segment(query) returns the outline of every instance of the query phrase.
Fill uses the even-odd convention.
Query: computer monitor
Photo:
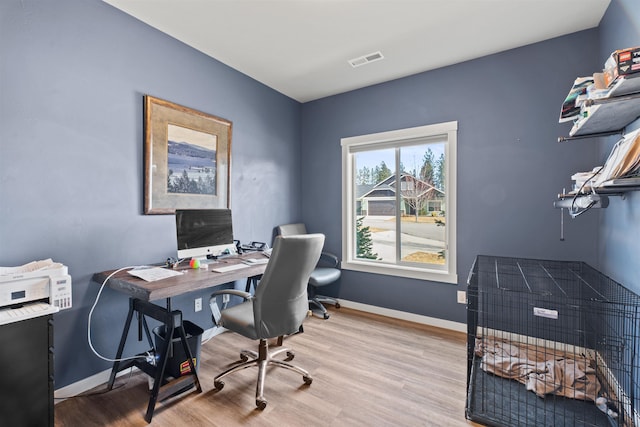
[[[227,254],[233,254],[237,252],[233,239],[232,218],[231,209],[177,209],[175,213],[178,259],[193,258],[201,260]]]

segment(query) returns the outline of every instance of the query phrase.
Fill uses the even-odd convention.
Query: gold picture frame
[[[176,209],[203,209],[226,208],[230,207],[230,174],[232,123],[227,120],[145,94],[144,99],[144,132],[145,136],[144,151],[144,214],[173,214]]]

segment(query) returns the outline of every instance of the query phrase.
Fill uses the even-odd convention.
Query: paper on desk
[[[129,270],[128,273],[132,275],[140,278],[146,281],[156,281],[183,274],[181,272],[158,267],[152,267],[150,268],[141,268]]]

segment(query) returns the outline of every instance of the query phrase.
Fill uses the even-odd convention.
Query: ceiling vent
[[[352,59],[348,61],[350,65],[354,68],[374,62],[383,59],[384,57],[380,51],[372,53],[356,58]]]

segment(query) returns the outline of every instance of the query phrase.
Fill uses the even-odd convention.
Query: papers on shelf
[[[627,134],[616,143],[605,163],[603,167],[597,167],[588,172],[579,172],[570,177],[575,181],[574,192],[579,191],[581,188],[583,192],[605,185],[618,178],[628,177],[636,174],[640,169],[640,129]]]
[[[575,181],[573,193],[577,192],[581,190],[584,192],[585,190],[589,191],[593,184],[594,179],[602,168],[604,166],[596,166],[592,171],[584,172],[578,172],[571,176],[571,180]]]
[[[601,185],[604,187],[636,187],[640,186],[640,177],[632,177],[618,178],[606,181]]]
[[[620,140],[616,144],[612,150],[603,168],[594,181],[594,186],[600,186],[606,181],[625,176],[635,171],[640,165],[640,128],[626,135]]]
[[[621,77],[617,79],[615,83],[611,85],[607,92],[606,97],[610,97],[621,96],[629,94],[636,93],[640,92],[640,76],[636,74],[637,75],[631,76]]]
[[[562,113],[559,122],[574,120],[573,126],[569,133],[570,136],[575,136],[601,132],[618,131],[637,117],[636,109],[637,99],[620,99],[613,103],[602,104],[597,102],[600,98],[609,99],[633,93],[640,93],[640,74],[635,77],[620,78],[609,87],[602,89],[594,89],[595,85],[588,86],[586,98],[582,95],[575,97],[575,107],[572,111],[570,117],[563,118]],[[570,108],[563,103],[563,110]],[[575,115],[575,110],[579,111]],[[595,102],[586,102],[587,100]]]
[[[132,269],[127,272],[132,275],[140,278],[146,281],[155,281],[164,279],[182,274],[182,272],[159,267],[152,267],[148,268],[140,268]]]
[[[580,192],[584,193],[589,192],[593,188],[610,185],[613,186],[632,185],[631,183],[625,184],[626,181],[619,179],[636,176],[640,170],[640,129],[627,134],[616,143],[611,152],[604,165],[596,167],[591,171],[585,172],[576,172],[571,178],[575,183],[572,193]]]

